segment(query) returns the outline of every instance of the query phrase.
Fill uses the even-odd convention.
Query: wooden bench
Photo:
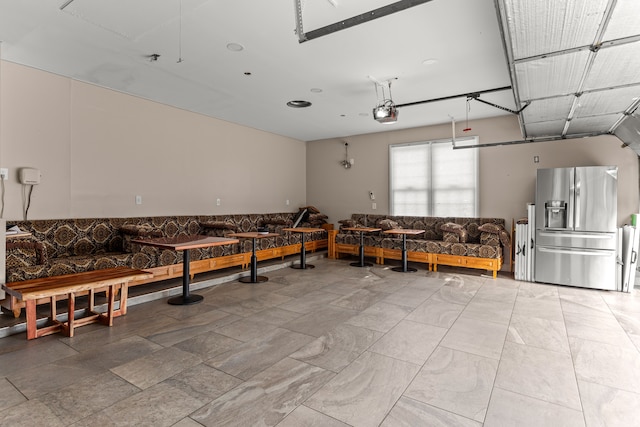
[[[113,318],[126,314],[127,286],[130,281],[144,279],[152,275],[151,273],[126,267],[112,268],[58,276],[49,277],[3,284],[2,288],[9,294],[25,302],[26,311],[27,336],[29,340],[61,331],[69,337],[73,336],[75,328],[92,323],[101,323],[109,326],[113,326]],[[44,299],[49,299],[51,307],[51,312],[48,325],[39,329],[37,325],[36,310],[37,301]],[[88,293],[88,303],[87,316],[75,320],[75,296],[79,293]],[[66,322],[57,321],[56,304],[56,297],[66,295],[68,299],[68,316]],[[94,312],[95,292],[107,291],[107,313]],[[119,308],[115,309],[115,295],[120,290]]]

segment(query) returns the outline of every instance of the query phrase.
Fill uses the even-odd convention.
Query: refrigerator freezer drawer
[[[606,233],[597,232],[597,233],[570,231],[546,230],[536,230],[536,244],[542,246],[557,247],[580,248],[616,250],[617,246],[617,237],[616,232]]]
[[[616,290],[616,250],[597,250],[578,248],[565,248],[542,246],[536,246],[535,281],[556,284],[607,290]]]

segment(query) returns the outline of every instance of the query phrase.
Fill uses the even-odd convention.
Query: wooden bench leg
[[[57,299],[55,295],[50,297],[50,318],[52,322],[56,322],[57,320]]]
[[[120,298],[119,311],[118,315],[126,315],[127,311],[128,286],[127,283],[123,283],[120,287]]]
[[[12,311],[14,315],[14,318],[18,318],[20,317],[22,305],[17,301],[19,301],[16,297],[7,295],[7,298],[10,298],[10,302]]]
[[[116,285],[111,285],[113,286],[109,286],[108,293],[107,316],[107,324],[109,327],[113,326],[114,310],[116,287]]]
[[[95,291],[94,289],[90,289],[89,291],[88,300],[88,310],[91,314],[92,313],[94,312],[95,304]]]
[[[27,329],[27,339],[29,340],[55,333],[61,330],[61,329],[66,331],[66,326],[57,321],[56,296],[52,296],[50,299],[51,308],[50,306],[50,321],[54,324],[38,329],[37,324],[37,312],[36,314],[37,302],[35,299],[25,301],[25,306]]]
[[[68,312],[67,331],[67,336],[72,337],[74,336],[75,321],[74,317],[75,311],[75,293],[68,293]]]
[[[27,339],[29,340],[37,338],[37,329],[36,306],[36,300],[28,300],[25,304],[27,331]]]

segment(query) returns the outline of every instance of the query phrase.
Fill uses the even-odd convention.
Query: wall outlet
[[[141,205],[142,203],[142,196],[140,195],[136,195],[135,198],[135,204],[137,205]]]
[[[537,156],[534,156],[534,163],[539,163],[539,156],[535,155]]]
[[[221,204],[221,200],[222,199],[218,198],[216,200],[216,206],[220,206]]]
[[[0,168],[0,179],[5,180],[9,179],[8,178],[8,168]]]
[[[288,199],[286,199],[286,205],[289,206],[290,204],[290,200]]]
[[[372,203],[372,209],[375,210],[377,209],[377,205],[374,201],[374,203]]]

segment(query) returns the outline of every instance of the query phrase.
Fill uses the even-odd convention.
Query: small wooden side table
[[[264,282],[268,281],[268,277],[264,276],[257,276],[257,266],[256,243],[257,239],[271,237],[275,237],[280,235],[276,233],[243,232],[240,233],[235,233],[229,234],[229,237],[246,238],[252,239],[252,251],[250,272],[250,276],[241,277],[238,280],[243,283],[257,283]]]
[[[306,261],[305,234],[310,233],[323,231],[323,228],[318,228],[301,227],[297,228],[284,228],[283,231],[300,233],[301,235],[300,264],[292,264],[290,268],[299,269],[308,269],[315,268],[315,266],[311,264],[307,264]]]
[[[382,231],[380,228],[364,227],[347,227],[342,230],[359,232],[360,234],[359,260],[359,262],[355,262],[350,264],[351,266],[358,267],[369,267],[374,264],[364,262],[364,233],[369,233],[378,231]]]
[[[199,235],[189,236],[163,237],[150,239],[131,240],[132,242],[164,249],[169,249],[177,251],[183,251],[183,294],[170,298],[167,302],[172,305],[189,305],[198,303],[203,300],[203,296],[195,294],[191,294],[189,289],[190,281],[190,249],[194,249],[238,243],[238,239],[232,239]]]
[[[406,241],[407,235],[416,235],[421,234],[425,232],[425,230],[413,229],[393,229],[389,230],[383,231],[384,234],[402,234],[402,266],[392,268],[393,271],[404,272],[416,272],[418,269],[408,267],[407,254],[407,250]]]

